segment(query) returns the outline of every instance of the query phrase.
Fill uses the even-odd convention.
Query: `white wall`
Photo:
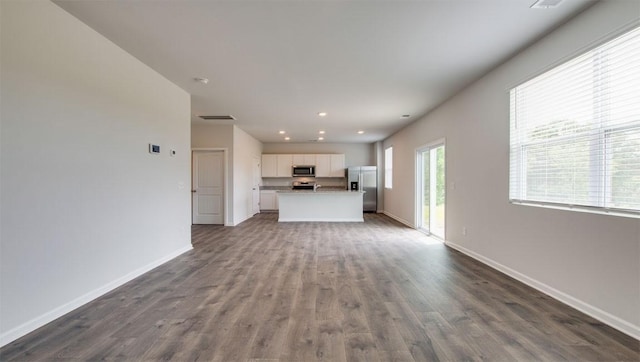
[[[224,148],[229,150],[228,155],[229,170],[227,177],[229,189],[226,193],[228,209],[227,225],[234,226],[246,220],[252,216],[252,197],[253,157],[260,158],[262,151],[262,143],[257,140],[235,125],[212,125],[193,123],[191,132],[192,148]]]
[[[640,16],[640,1],[607,1],[599,3],[478,81],[417,122],[405,128],[385,141],[384,146],[394,145],[394,189],[385,191],[385,211],[410,224],[414,224],[415,174],[415,148],[441,138],[446,138],[446,174],[447,180],[446,239],[454,246],[630,334],[640,338],[640,219],[635,219],[513,205],[508,203],[509,106],[508,88],[534,75],[638,20]],[[468,235],[462,236],[462,226],[467,227]]]
[[[191,143],[192,149],[223,149],[226,154],[227,174],[225,174],[227,190],[225,190],[225,205],[226,205],[224,218],[225,220],[224,225],[234,225],[234,211],[233,194],[234,190],[233,173],[234,168],[233,161],[233,143],[234,125],[216,125],[197,123],[192,123],[191,128]]]
[[[210,125],[195,123],[193,123],[191,130],[191,144],[192,148],[208,148],[215,147],[232,149],[233,143],[233,139],[234,125]]]
[[[254,176],[254,166],[256,158],[260,160],[262,149],[262,143],[257,140],[238,127],[234,126],[233,138],[234,160],[233,158],[234,170],[234,190],[233,194],[234,212],[234,216],[233,225],[236,225],[244,221],[253,216],[252,206],[253,194],[252,192]]]
[[[286,153],[312,154],[333,153],[338,153],[345,154],[345,161],[346,167],[352,166],[375,165],[375,156],[373,144],[367,143],[265,143],[263,146],[263,153],[281,154]]]
[[[0,344],[5,344],[181,253],[190,249],[190,100],[188,94],[49,1],[1,1],[1,83],[0,87],[1,151],[0,334]],[[148,142],[161,145],[161,155],[148,153]],[[171,147],[177,151],[176,157],[169,157]]]

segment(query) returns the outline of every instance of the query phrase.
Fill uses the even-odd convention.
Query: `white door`
[[[253,164],[253,174],[252,197],[252,210],[254,215],[260,212],[260,195],[261,173],[261,159],[258,157],[254,157]]]
[[[192,156],[192,220],[193,224],[224,224],[224,151],[193,151]]]
[[[416,194],[418,195],[417,206],[417,224],[419,228],[432,235],[444,240],[445,235],[445,146],[442,142],[423,147],[417,150],[417,171],[418,180],[417,184],[418,188]]]

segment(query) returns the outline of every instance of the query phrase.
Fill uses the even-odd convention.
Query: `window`
[[[640,27],[625,34],[510,90],[510,198],[512,202],[537,203],[542,205],[578,208],[640,216]]]
[[[385,149],[385,154],[384,163],[385,167],[384,180],[384,184],[385,188],[390,189],[392,189],[392,183],[393,175],[392,177],[393,165],[393,147],[389,147]]]

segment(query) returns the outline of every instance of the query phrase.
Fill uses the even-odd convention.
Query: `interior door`
[[[252,197],[252,210],[254,215],[260,212],[260,187],[262,179],[261,178],[261,159],[258,157],[254,157],[253,166],[253,174]]]
[[[193,224],[224,224],[224,151],[193,151],[192,156],[192,219]]]

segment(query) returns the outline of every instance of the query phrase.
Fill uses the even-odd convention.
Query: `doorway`
[[[416,206],[417,224],[418,229],[423,231],[440,239],[445,240],[445,201],[446,197],[445,166],[445,148],[444,139],[437,142],[420,148],[416,150],[417,198]]]
[[[261,174],[261,157],[253,157],[253,167],[252,169],[253,173],[252,178],[253,182],[252,183],[252,214],[255,215],[260,212],[260,186],[262,181]]]
[[[192,224],[224,224],[224,196],[225,192],[224,187],[224,151],[192,151]]]

